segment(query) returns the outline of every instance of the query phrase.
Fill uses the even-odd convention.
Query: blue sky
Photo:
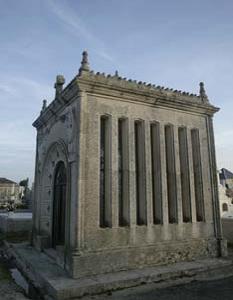
[[[0,177],[6,177],[17,181],[28,176],[32,182],[34,170],[36,132],[31,124],[40,112],[43,98],[52,101],[54,94],[53,85],[57,74],[64,74],[67,83],[78,73],[81,57],[81,51],[88,49],[91,68],[96,71],[114,73],[116,69],[121,76],[148,82],[197,94],[199,81],[204,81],[207,93],[211,102],[222,109],[216,114],[214,122],[218,167],[225,167],[233,171],[233,56],[233,1],[228,0],[164,1],[148,0],[21,0],[0,0],[0,122]]]

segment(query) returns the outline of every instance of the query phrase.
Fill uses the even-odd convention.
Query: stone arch
[[[65,236],[64,247],[68,246],[69,242],[69,230],[70,198],[70,175],[68,160],[68,154],[67,147],[64,141],[60,139],[60,140],[52,143],[46,152],[42,167],[41,178],[41,184],[40,207],[40,234],[48,236],[48,248],[53,246],[52,240],[53,234],[53,215],[54,187],[54,182],[55,178],[56,168],[59,162],[64,164],[66,170],[67,178],[66,203],[65,232]]]
[[[66,215],[67,193],[67,170],[63,161],[59,161],[56,165],[54,172],[53,191],[53,204],[52,227],[52,244],[53,248],[56,248],[56,246],[64,246],[65,242],[65,235]]]

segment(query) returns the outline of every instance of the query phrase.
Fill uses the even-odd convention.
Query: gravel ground
[[[29,299],[24,296],[23,291],[20,287],[17,286],[11,277],[3,258],[0,255],[0,299],[3,300],[25,300]]]
[[[26,298],[19,287],[13,282],[5,281],[7,280],[1,280],[0,278],[0,294],[1,300],[27,300],[30,298]]]

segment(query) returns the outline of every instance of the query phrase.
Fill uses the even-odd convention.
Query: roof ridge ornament
[[[200,87],[199,95],[201,99],[204,103],[208,103],[209,102],[208,97],[205,90],[204,86],[204,82],[201,82],[199,83]]]
[[[45,110],[47,106],[47,101],[45,98],[43,101],[42,109],[41,110],[41,114],[44,110],[45,112]]]
[[[63,89],[63,86],[65,82],[65,79],[63,75],[57,75],[56,77],[56,81],[54,85],[55,91],[56,91],[55,94],[55,100],[57,97],[58,99]]]
[[[82,56],[81,67],[79,69],[79,76],[83,74],[83,72],[89,72],[90,70],[90,68],[88,60],[88,53],[85,49],[85,51],[83,51]]]

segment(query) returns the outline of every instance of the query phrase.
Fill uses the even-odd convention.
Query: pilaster
[[[216,163],[215,146],[214,135],[213,122],[213,118],[212,116],[208,116],[207,118],[206,116],[206,123],[208,138],[208,143],[209,157],[210,167],[211,187],[213,211],[213,216],[215,235],[217,239],[218,245],[218,252],[219,256],[227,256],[227,249],[225,240],[223,238],[221,220],[220,216],[219,199],[218,187],[217,176],[217,168]]]
[[[164,225],[168,225],[168,205],[167,186],[166,165],[165,141],[164,124],[161,123],[160,126],[160,135],[161,159],[161,173],[162,191],[162,205],[163,223]]]

